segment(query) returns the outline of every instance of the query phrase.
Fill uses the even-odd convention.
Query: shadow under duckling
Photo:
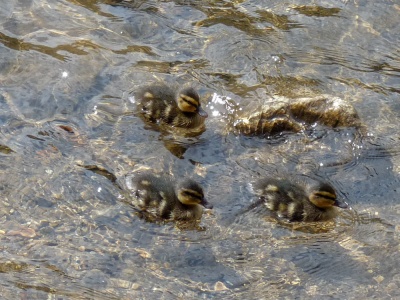
[[[328,183],[307,177],[301,178],[276,178],[269,177],[258,180],[253,186],[253,191],[260,198],[255,204],[264,203],[269,210],[277,214],[278,217],[287,219],[292,222],[302,222],[327,221],[336,217],[338,213],[337,207],[342,208],[349,208],[347,203],[338,199],[334,188]]]
[[[214,208],[205,198],[202,187],[195,181],[191,179],[184,179],[175,186],[173,181],[168,177],[155,174],[148,172],[126,177],[126,184],[132,195],[132,204],[142,211],[149,212],[157,217],[164,219],[170,219],[182,221],[200,220],[203,212],[203,207],[210,209]]]
[[[153,123],[160,123],[174,127],[188,129],[192,129],[204,126],[205,119],[208,115],[201,106],[199,94],[191,87],[187,87],[178,91],[169,86],[159,84],[161,85],[148,86],[141,89],[135,96],[141,115],[144,119]]]

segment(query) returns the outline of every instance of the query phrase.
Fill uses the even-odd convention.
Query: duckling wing
[[[143,118],[148,120],[152,122],[155,122],[160,119],[165,119],[166,110],[170,110],[174,105],[176,106],[174,98],[174,91],[168,87],[160,85],[152,86],[145,87],[139,90],[136,94],[135,98],[137,98],[138,103],[138,107]]]
[[[304,191],[301,186],[299,186],[291,181],[286,179],[274,178],[264,178],[257,182],[254,189],[257,195],[263,200],[266,207],[270,210],[274,212],[280,217],[287,218],[291,221],[300,221],[303,219],[304,203],[305,196]]]
[[[136,174],[132,176],[127,178],[127,186],[131,191],[133,196],[133,203],[141,209],[145,209],[149,207],[157,206],[163,200],[161,192],[165,184],[162,178],[152,174],[145,173],[143,174]]]
[[[174,183],[170,178],[150,173],[145,173],[133,178],[130,189],[133,191],[133,204],[142,210],[146,210],[159,217],[166,219],[173,217],[172,213],[176,208],[179,203],[175,193]]]

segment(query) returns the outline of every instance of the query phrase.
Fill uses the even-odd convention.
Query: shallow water
[[[136,299],[217,298],[221,299],[330,298],[398,298],[400,285],[399,266],[400,230],[399,177],[400,169],[399,102],[400,82],[399,21],[400,5],[393,1],[315,1],[309,7],[302,1],[233,1],[13,1],[0,4],[0,138],[1,172],[0,234],[1,240],[0,273],[0,293],[4,299]],[[328,93],[346,99],[355,107],[366,129],[362,136],[352,128],[339,130],[321,129],[303,133],[268,137],[246,137],[233,134],[231,128],[237,114],[275,96],[296,97],[314,96]],[[249,183],[266,174],[277,174],[282,171],[312,174],[331,181],[353,210],[342,211],[336,221],[320,224],[289,224],[272,219],[262,208],[243,212],[254,199],[249,190]],[[125,201],[124,180],[139,164],[170,173],[176,177],[193,176],[201,182],[214,209],[206,213],[198,229],[178,228],[171,224],[145,223]],[[132,91],[143,85],[157,81],[191,83],[199,90],[209,117],[206,122],[207,129],[200,137],[184,138],[160,133],[149,128],[134,113]],[[109,171],[103,172],[83,166],[97,166]]]

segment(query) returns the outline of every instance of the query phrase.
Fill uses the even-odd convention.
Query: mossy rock
[[[361,128],[361,121],[356,111],[352,105],[340,98],[327,95],[319,95],[321,96],[303,98],[291,99],[284,97],[277,97],[251,110],[238,115],[233,125],[235,133],[247,135],[275,135],[284,132],[299,132],[307,129],[312,126],[319,125],[332,128],[349,127]]]

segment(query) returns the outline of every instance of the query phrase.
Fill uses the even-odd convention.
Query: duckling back
[[[200,105],[200,99],[196,91],[192,88],[186,88],[178,92],[172,88],[166,85],[147,86],[139,91],[136,96],[138,103],[138,107],[142,116],[144,119],[153,123],[161,123],[175,127],[186,128],[190,129],[199,127],[204,125],[204,122],[207,115]]]
[[[341,206],[336,199],[336,195],[333,188],[329,184],[323,183],[309,183],[304,180],[273,178],[265,178],[258,181],[254,186],[254,191],[269,210],[273,211],[280,217],[288,219],[290,221],[325,221],[334,218],[337,214],[337,210],[335,206]],[[321,203],[327,204],[322,205]]]

